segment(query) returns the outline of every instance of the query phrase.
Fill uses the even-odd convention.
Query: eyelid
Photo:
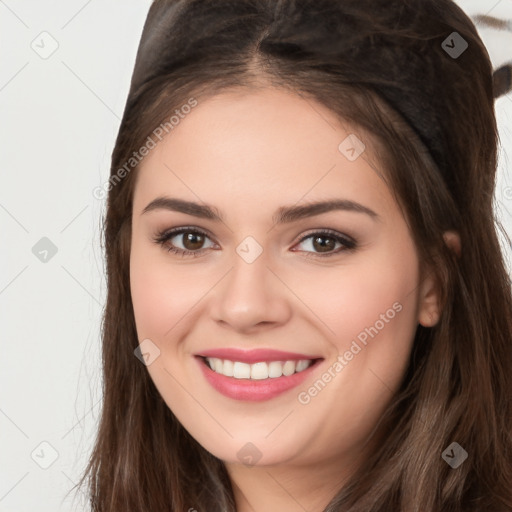
[[[185,232],[196,232],[205,236],[213,240],[214,238],[208,230],[194,226],[182,226],[168,229],[157,232],[154,238],[155,242],[161,241],[165,241],[177,235],[181,234]]]
[[[316,235],[319,237],[325,237],[333,239],[342,246],[334,250],[323,253],[321,252],[292,250],[294,252],[300,252],[304,253],[304,257],[309,258],[323,259],[324,258],[334,257],[342,253],[354,251],[358,246],[357,241],[352,237],[334,230],[328,228],[312,229],[301,236],[301,238],[293,245],[295,246]]]
[[[172,246],[175,248],[166,247],[167,242],[171,239],[184,233],[191,232],[200,234],[211,240],[214,245],[218,245],[214,240],[214,239],[208,231],[195,226],[180,226],[158,232],[153,238],[154,242],[161,245],[169,251],[184,256],[190,255],[197,256],[212,248],[210,247],[203,248],[193,251]]]
[[[300,237],[296,243],[299,243],[310,237],[315,234],[323,235],[327,235],[332,237],[336,239],[340,239],[345,242],[353,244],[356,244],[356,240],[349,236],[345,234],[329,228],[319,228],[313,229],[308,231]]]

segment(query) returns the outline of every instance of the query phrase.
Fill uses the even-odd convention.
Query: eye
[[[332,230],[323,230],[311,233],[301,238],[299,244],[303,244],[305,241],[306,252],[308,252],[307,257],[328,257],[344,251],[353,251],[357,246],[356,241],[349,237]],[[334,250],[338,244],[337,250]]]
[[[209,235],[205,232],[197,228],[187,227],[181,227],[158,233],[154,240],[168,251],[181,256],[190,256],[195,257],[200,255],[208,249],[215,247],[213,243],[205,247],[205,241],[210,239]],[[355,249],[357,245],[356,241],[349,237],[332,230],[320,230],[303,236],[297,245],[303,244],[306,248],[301,251],[306,253],[306,257],[329,257],[344,251],[351,251]],[[174,238],[177,241],[171,243]]]
[[[203,247],[205,240],[209,238],[208,234],[196,228],[186,227],[182,227],[158,233],[154,240],[157,243],[161,245],[170,252],[183,256],[197,256],[203,253],[207,249],[213,246]],[[177,243],[169,243],[173,239],[177,239]]]

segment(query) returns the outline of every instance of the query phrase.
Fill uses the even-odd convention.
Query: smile
[[[298,360],[259,362],[252,364],[227,359],[223,359],[208,357],[206,361],[212,370],[218,374],[237,379],[244,379],[261,380],[271,378],[278,378],[282,376],[289,376],[303,371],[313,364],[314,360]]]
[[[232,399],[246,401],[262,401],[271,399],[286,392],[300,385],[324,359],[320,357],[313,357],[303,354],[260,349],[245,351],[237,349],[216,349],[196,354],[195,358],[206,380],[215,390],[223,395]]]

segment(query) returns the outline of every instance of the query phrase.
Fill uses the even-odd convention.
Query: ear
[[[439,292],[439,284],[435,273],[430,268],[420,286],[418,313],[418,322],[425,327],[431,327],[438,323],[440,315]],[[461,246],[460,237],[458,233],[454,231],[446,231],[443,235],[446,244],[460,259],[461,253]]]
[[[461,244],[460,237],[458,233],[454,231],[446,231],[443,235],[446,244],[460,259],[461,253]]]
[[[440,314],[439,311],[440,307],[439,302],[439,288],[436,275],[430,268],[421,283],[419,291],[418,316],[418,323],[425,327],[433,327],[438,322]]]

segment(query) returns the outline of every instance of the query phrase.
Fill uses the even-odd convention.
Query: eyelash
[[[157,233],[154,239],[155,243],[159,244],[169,252],[176,254],[183,257],[199,257],[207,248],[200,249],[195,251],[177,248],[166,244],[171,238],[184,233],[200,234],[206,237],[210,238],[208,234],[200,229],[189,227],[182,227]],[[307,255],[304,257],[323,258],[336,255],[342,252],[355,250],[357,246],[357,242],[353,239],[342,235],[333,230],[327,229],[312,232],[302,237],[297,243],[297,245],[312,237],[322,237],[331,238],[345,246],[345,249],[338,250],[322,254],[308,251],[304,251]]]

